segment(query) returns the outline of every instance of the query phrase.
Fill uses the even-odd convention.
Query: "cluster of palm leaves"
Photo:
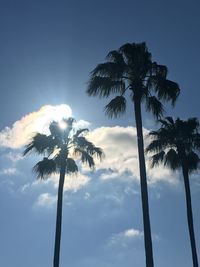
[[[163,103],[168,102],[173,106],[178,98],[180,91],[178,84],[168,79],[168,72],[167,67],[152,60],[152,57],[145,43],[127,43],[116,50],[109,52],[104,63],[98,64],[91,74],[87,90],[88,96],[98,96],[102,98],[109,98],[114,95],[114,97],[105,107],[105,113],[110,117],[116,117],[126,112],[127,96],[131,99],[133,105],[137,135],[142,204],[144,231],[144,239],[146,258],[146,267],[154,267],[148,196],[148,191],[145,160],[145,151],[143,138],[142,117],[141,106],[144,104],[147,111],[151,112],[156,120],[161,123],[161,128],[156,131],[150,132],[151,142],[146,149],[146,153],[154,153],[151,157],[151,163],[152,167],[162,163],[174,170],[181,168],[182,170],[186,196],[187,216],[192,252],[193,266],[198,267],[198,263],[195,240],[193,221],[189,176],[190,172],[198,168],[200,160],[199,156],[200,144],[199,124],[197,118],[192,118],[184,121],[179,118],[175,120],[170,117],[163,118],[164,110]],[[26,148],[24,154],[34,151],[45,156],[34,168],[40,178],[43,178],[57,172],[60,173],[57,208],[56,231],[54,257],[54,267],[59,267],[59,260],[61,229],[63,189],[65,174],[76,173],[79,169],[73,157],[79,156],[82,162],[88,164],[90,168],[94,168],[94,156],[101,158],[103,154],[102,150],[90,142],[85,138],[84,134],[87,129],[83,129],[75,131],[73,128],[74,119],[70,118],[64,121],[67,126],[65,130],[62,130],[57,122],[52,122],[49,127],[50,135],[36,134]]]
[[[127,43],[116,50],[109,52],[104,63],[98,64],[92,72],[87,91],[89,96],[97,96],[107,98],[114,95],[114,97],[105,107],[105,113],[110,117],[116,117],[122,114],[126,111],[127,95],[130,97],[133,104],[137,134],[138,149],[140,176],[142,205],[143,213],[144,235],[146,258],[146,267],[154,267],[149,211],[148,194],[145,161],[145,155],[143,137],[142,122],[141,105],[144,104],[147,111],[151,112],[155,118],[161,123],[161,128],[157,131],[150,132],[149,135],[153,140],[146,149],[146,153],[155,153],[151,158],[152,167],[161,163],[175,170],[182,167],[185,188],[188,225],[192,252],[193,266],[197,267],[198,263],[195,240],[192,211],[191,197],[189,179],[189,173],[198,168],[200,160],[199,156],[200,146],[199,124],[196,118],[189,119],[185,121],[178,118],[174,121],[171,117],[162,118],[164,111],[163,103],[168,102],[174,105],[179,95],[180,91],[178,84],[172,81],[167,78],[168,72],[167,67],[156,62],[152,61],[152,57],[145,43]]]

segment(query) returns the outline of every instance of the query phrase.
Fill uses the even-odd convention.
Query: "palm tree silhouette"
[[[174,121],[172,117],[167,117],[164,119],[160,120],[161,124],[161,128],[156,131],[149,132],[149,136],[153,138],[153,140],[146,149],[147,153],[151,152],[155,153],[151,158],[151,163],[152,167],[153,167],[161,163],[167,166],[173,170],[177,169],[182,168],[182,170],[184,181],[186,200],[187,212],[187,216],[190,239],[192,253],[193,263],[193,267],[198,267],[198,261],[195,240],[194,228],[193,223],[193,217],[192,208],[190,187],[189,178],[189,173],[197,169],[200,162],[200,159],[198,153],[200,149],[200,134],[198,133],[199,125],[199,121],[195,118],[191,118],[185,121],[178,118]]]
[[[59,267],[61,233],[62,217],[63,188],[65,179],[65,174],[74,174],[78,172],[78,167],[75,161],[72,157],[74,156],[76,159],[80,159],[82,163],[87,164],[90,168],[94,168],[95,164],[94,157],[102,158],[103,154],[101,148],[97,147],[92,143],[85,138],[84,133],[88,131],[87,129],[82,129],[76,130],[72,127],[75,121],[72,117],[67,119],[63,119],[62,124],[64,123],[66,127],[65,130],[61,128],[59,123],[54,121],[49,125],[50,134],[48,135],[36,133],[29,144],[28,143],[25,149],[24,154],[25,155],[30,152],[34,152],[45,156],[42,161],[40,161],[34,166],[33,170],[38,174],[38,178],[43,179],[55,173],[59,173],[60,177],[59,179],[58,194],[57,207],[56,228],[55,239],[54,254],[53,267]]]
[[[152,61],[151,54],[148,50],[145,43],[127,43],[118,49],[108,53],[106,62],[98,65],[96,67],[91,73],[91,77],[88,85],[87,92],[88,96],[96,96],[108,98],[112,95],[116,96],[105,106],[105,113],[110,117],[116,117],[124,113],[126,109],[126,93],[130,91],[130,97],[133,103],[134,107],[137,136],[139,161],[142,203],[143,215],[144,235],[146,258],[146,266],[150,267],[154,266],[150,223],[147,184],[144,151],[143,135],[141,109],[141,104],[145,102],[146,109],[152,113],[157,118],[163,114],[163,104],[159,101],[169,101],[174,104],[179,94],[179,88],[177,84],[167,79],[167,67]]]

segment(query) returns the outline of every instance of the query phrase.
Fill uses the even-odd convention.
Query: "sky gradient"
[[[81,174],[76,178],[67,180],[65,187],[63,217],[63,229],[61,249],[61,267],[122,267],[145,267],[140,190],[138,180],[138,169],[135,125],[132,105],[128,107],[127,114],[118,119],[111,120],[105,117],[103,111],[106,101],[88,97],[85,92],[90,72],[97,64],[104,61],[108,52],[119,47],[126,42],[146,42],[156,62],[169,66],[169,78],[179,83],[181,90],[181,94],[174,109],[166,107],[169,115],[185,118],[200,115],[199,103],[200,95],[198,87],[199,75],[200,19],[199,15],[200,5],[198,1],[151,1],[116,0],[98,1],[94,0],[76,1],[29,0],[23,1],[0,0],[0,30],[1,34],[0,51],[0,115],[0,208],[1,212],[0,225],[0,265],[6,267],[48,267],[52,265],[55,222],[55,209],[57,177],[53,177],[45,182],[38,182],[31,170],[33,166],[40,158],[35,156],[24,159],[21,154],[25,144],[35,131],[46,131],[48,122],[61,114],[72,115],[78,120],[78,126],[88,126],[91,131],[89,138],[104,149],[106,157],[102,163],[97,164],[96,171],[91,173],[85,168],[81,168]],[[192,266],[185,207],[184,190],[180,172],[172,173],[165,169],[150,170],[147,163],[149,183],[149,194],[155,266],[162,267],[188,267]],[[199,205],[200,197],[200,184],[198,175],[192,175],[191,183],[197,250],[200,251]],[[153,118],[144,111],[143,118],[145,133],[154,126]]]

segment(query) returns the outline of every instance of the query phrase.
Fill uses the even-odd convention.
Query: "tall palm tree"
[[[109,52],[106,59],[106,62],[98,65],[96,67],[91,73],[91,77],[88,85],[87,92],[88,96],[96,96],[108,98],[112,95],[116,96],[105,106],[105,113],[110,117],[116,117],[124,113],[126,109],[126,96],[128,91],[130,94],[130,98],[133,103],[134,108],[137,133],[138,150],[139,160],[141,191],[144,231],[144,235],[146,258],[146,266],[150,267],[154,266],[150,223],[147,184],[144,150],[143,133],[142,125],[141,104],[144,103],[147,110],[151,112],[157,118],[164,112],[161,101],[169,101],[173,104],[175,103],[180,91],[177,84],[167,79],[167,67],[152,61],[150,52],[149,52],[145,43],[127,43],[116,50]]]
[[[198,267],[198,261],[195,240],[194,228],[193,223],[193,217],[192,208],[190,187],[189,178],[189,173],[197,169],[199,165],[200,161],[199,155],[200,147],[200,134],[198,133],[199,125],[199,121],[195,118],[191,118],[185,121],[178,118],[174,121],[172,117],[167,117],[164,119],[160,120],[161,124],[161,128],[156,131],[149,132],[149,136],[153,138],[152,142],[148,146],[146,149],[147,153],[151,152],[155,153],[151,158],[152,162],[151,163],[152,167],[153,167],[161,163],[170,168],[174,170],[181,168],[182,170],[185,189],[187,212],[187,216],[190,239],[192,253],[193,263],[193,267]]]
[[[90,168],[94,168],[95,164],[94,161],[94,157],[102,158],[103,154],[101,148],[97,147],[92,143],[85,138],[84,133],[88,131],[87,129],[83,129],[75,130],[73,126],[75,120],[73,118],[69,118],[62,121],[62,127],[64,123],[65,129],[61,128],[59,123],[54,121],[49,125],[50,134],[48,135],[36,133],[30,142],[25,148],[24,155],[30,152],[35,152],[44,156],[43,160],[38,162],[33,169],[37,174],[39,179],[44,179],[55,173],[59,173],[60,176],[59,181],[58,192],[57,207],[56,228],[55,239],[54,254],[53,267],[59,267],[60,249],[61,232],[62,216],[63,188],[66,174],[74,174],[78,172],[78,167],[73,157],[82,161],[80,162],[87,164]]]

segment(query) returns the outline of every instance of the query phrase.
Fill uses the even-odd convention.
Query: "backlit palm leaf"
[[[116,97],[109,102],[105,107],[105,112],[108,116],[109,117],[117,117],[125,113],[126,107],[126,101],[125,97],[121,96],[118,96]]]
[[[49,153],[50,154],[52,153],[57,144],[57,141],[50,136],[48,136],[44,134],[37,133],[32,139],[30,143],[26,145],[23,155],[25,155],[32,151],[33,151],[39,154]]]
[[[123,94],[125,90],[125,83],[121,80],[114,80],[109,77],[95,76],[93,76],[90,81],[89,84],[87,91],[88,94],[92,96],[96,96],[97,95],[100,97],[107,97],[111,94],[116,93]]]
[[[33,170],[37,175],[38,180],[39,178],[44,179],[48,177],[50,175],[56,173],[57,169],[56,170],[56,165],[53,159],[44,158],[43,160],[38,162],[33,168]]]
[[[158,118],[163,115],[164,109],[162,103],[154,96],[150,96],[152,97],[147,97],[146,100],[146,107],[147,111],[149,111],[157,118]]]
[[[66,173],[68,174],[73,173],[77,173],[78,171],[78,167],[75,161],[76,160],[74,160],[71,158],[67,158],[66,163]]]

